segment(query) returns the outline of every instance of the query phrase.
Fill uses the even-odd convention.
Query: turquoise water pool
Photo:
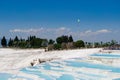
[[[44,78],[46,80],[97,80],[106,79],[108,78],[109,80],[110,76],[108,76],[112,74],[116,74],[120,75],[120,67],[116,67],[100,64],[89,62],[85,62],[81,59],[77,59],[79,58],[75,59],[71,59],[62,61],[55,61],[51,62],[43,63],[34,67],[30,67],[22,69],[21,71],[22,71],[29,74],[34,74],[40,77],[40,78]],[[99,73],[97,73],[101,71],[102,71],[106,73],[106,72],[110,74],[106,74],[108,75]],[[82,69],[90,69],[90,71],[86,71]],[[119,80],[119,78],[117,79],[117,78],[113,80]],[[89,72],[92,71],[93,71],[93,72]],[[58,74],[57,76],[55,75]],[[96,72],[97,70],[98,72]],[[95,74],[94,72],[95,71]]]
[[[112,66],[105,64],[95,63],[94,60],[89,61],[88,58],[81,59],[77,58],[78,59],[72,59],[57,61],[53,61],[44,63],[31,67],[27,67],[20,70],[22,72],[29,75],[29,74],[32,75],[38,76],[40,79],[40,80],[44,79],[45,80],[120,80],[120,68],[119,66],[117,67],[110,65]],[[110,57],[115,57],[113,58],[112,59],[117,59],[119,60],[120,55],[116,53],[117,54],[101,54],[97,53],[99,54],[94,54],[89,56],[91,57],[106,58],[104,59],[108,60],[112,58]],[[1,72],[0,76],[0,80],[2,79],[3,80],[7,80],[11,78],[11,79],[18,78],[24,79],[27,80],[35,80],[28,77],[16,76],[12,77],[14,76],[10,74],[2,74]],[[3,77],[1,76],[4,75]]]
[[[0,73],[0,80],[15,80],[13,79],[18,80],[19,79],[20,80],[24,80],[22,79],[27,80],[33,80],[31,79],[26,77],[20,76],[15,75],[6,73]]]
[[[120,54],[115,53],[117,54],[115,54],[105,53],[99,53],[95,54],[92,54],[91,56],[104,58],[120,58]]]
[[[11,77],[13,76],[10,74],[4,73],[0,73],[0,80],[7,80]]]

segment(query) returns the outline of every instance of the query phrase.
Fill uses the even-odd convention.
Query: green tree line
[[[8,43],[5,37],[4,35],[2,39],[1,38],[1,43],[2,47],[6,47],[19,48],[38,48],[47,46],[48,41],[47,40],[47,39],[38,38],[35,36],[29,36],[26,40],[21,38],[20,37],[19,39],[17,35],[14,39],[10,38],[8,41]]]
[[[72,35],[68,36],[66,35],[64,35],[57,37],[56,40],[50,39],[51,40],[39,38],[35,36],[30,36],[26,39],[18,38],[18,37],[17,35],[14,39],[10,38],[8,41],[4,35],[2,39],[1,38],[1,43],[2,47],[6,47],[17,48],[46,48],[46,46],[48,50],[54,50],[67,49],[82,48],[89,48],[96,47],[94,48],[106,47],[118,44],[118,42],[114,40],[112,40],[109,42],[101,42],[103,41],[99,42],[93,42],[95,43],[89,42],[85,42],[82,40],[80,40],[74,41]]]

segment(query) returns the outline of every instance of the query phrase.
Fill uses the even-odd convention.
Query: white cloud
[[[96,30],[98,31],[87,30],[82,32],[78,31],[73,31],[70,29],[65,27],[62,27],[58,28],[44,28],[32,29],[34,28],[28,29],[16,29],[10,30],[11,33],[17,35],[15,34],[19,34],[21,36],[25,36],[23,37],[31,35],[35,35],[39,37],[46,38],[50,39],[50,38],[54,39],[59,36],[64,35],[73,35],[73,36],[75,39],[86,38],[95,36],[104,34],[112,32],[111,31],[106,29]]]
[[[43,28],[35,29],[30,28],[32,29],[18,29],[10,30],[10,32],[17,33],[35,33],[40,32],[44,29]]]
[[[46,38],[51,37],[55,37],[63,35],[68,35],[68,34],[70,31],[70,29],[65,27],[61,27],[59,28],[44,28],[32,29],[34,28],[28,29],[14,29],[9,31],[10,33],[15,34],[19,34],[20,36],[20,34],[24,36],[35,35],[41,37],[45,37]]]
[[[64,35],[68,35],[68,34],[70,31],[70,29],[65,27],[62,27],[55,29],[55,34],[59,36]]]
[[[88,34],[93,32],[91,30],[87,30],[86,32],[85,30],[85,34]]]
[[[63,27],[59,27],[61,28],[44,28],[32,29],[34,28],[28,29],[16,29],[10,30],[10,32],[17,33],[29,33],[34,32],[32,33],[43,32],[51,32],[52,31],[57,32],[61,32],[62,31],[63,32],[71,30],[70,29]]]
[[[108,33],[112,31],[105,29],[101,29],[103,30],[98,30],[97,33]]]
[[[80,33],[80,36],[92,36],[95,35],[93,36],[106,33],[110,33],[111,31],[106,29],[103,29],[95,31],[89,30],[85,31]]]

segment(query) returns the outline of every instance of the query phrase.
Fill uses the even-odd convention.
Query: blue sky
[[[82,39],[86,41],[108,41],[114,39],[120,42],[120,0],[0,0],[0,37],[5,36],[9,38],[9,37],[13,37],[17,35],[24,38],[30,35],[35,35],[42,38],[46,38],[50,39],[51,38],[55,39],[57,36],[64,35],[73,35],[73,36],[75,40],[80,39]]]

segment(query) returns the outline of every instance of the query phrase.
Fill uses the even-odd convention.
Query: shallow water
[[[0,80],[7,80],[11,77],[13,76],[10,74],[4,73],[0,73]]]
[[[34,74],[40,77],[40,78],[44,78],[46,80],[94,80],[109,79],[111,80],[112,78],[112,77],[109,76],[111,75],[115,76],[120,75],[120,67],[109,66],[107,65],[95,63],[83,61],[86,59],[82,59],[76,58],[78,59],[72,59],[61,61],[56,61],[44,63],[41,64],[36,66],[37,67],[31,67],[22,69],[21,71],[29,73],[27,72],[30,72],[30,74]],[[103,58],[104,57],[112,56],[110,55],[107,56],[107,55],[104,56],[103,54]],[[117,80],[120,78],[113,78],[115,80]],[[102,74],[98,72],[106,73],[104,74]],[[94,54],[94,56],[97,55],[98,57],[98,54]],[[91,58],[93,56],[92,54]],[[107,60],[109,60],[108,58]],[[92,71],[94,72],[91,72]]]
[[[0,73],[0,80],[19,80],[17,79],[22,80],[24,79],[25,80],[33,80],[31,79],[26,77],[13,75],[13,74],[4,73]]]
[[[120,58],[120,54],[116,54],[104,53],[100,54],[102,53],[98,54],[92,54],[91,56],[102,58]]]
[[[120,80],[120,67],[116,67],[111,65],[95,63],[94,60],[89,61],[88,58],[81,59],[77,58],[75,59],[64,60],[58,61],[53,61],[44,63],[31,67],[27,67],[20,70],[22,72],[27,73],[25,74],[30,74],[38,76],[40,79],[41,80],[41,79],[48,80]],[[120,55],[116,53],[117,54],[94,54],[89,57],[93,57],[104,58],[109,61],[110,60],[112,59],[109,57],[114,57],[113,59],[119,58]],[[10,74],[2,74],[1,72],[0,76],[0,80],[2,79],[3,80],[13,79],[18,78],[28,80],[33,80],[27,77],[17,76],[12,77],[14,76]],[[4,77],[1,76],[4,75]]]
[[[109,75],[99,74],[89,72],[89,71],[87,72],[83,70],[82,69],[83,68],[87,68],[85,69],[90,68],[91,68],[91,70],[97,69],[106,71],[107,72],[111,72],[109,73],[113,72],[116,73],[120,73],[120,68],[116,68],[111,66],[107,66],[96,64],[89,63],[83,62],[79,62],[71,61],[69,62],[67,61],[65,62],[69,64],[64,65],[66,66],[60,67],[56,69],[54,65],[54,67],[50,65],[46,65],[49,67],[44,66],[42,67],[44,68],[40,69],[34,67],[34,70],[33,68],[31,69],[32,68],[27,69],[27,68],[22,69],[22,71],[30,74],[34,74],[39,76],[40,78],[44,78],[46,80],[55,80],[53,79],[58,80],[74,80],[78,79],[78,80],[80,79],[81,80],[81,76],[82,76],[84,80],[91,79],[98,80],[96,79],[100,80],[101,77],[101,79],[103,78],[107,78]],[[55,74],[58,74],[58,76],[55,76]],[[43,64],[41,65],[45,65],[47,64]],[[81,68],[81,71],[80,69]]]

